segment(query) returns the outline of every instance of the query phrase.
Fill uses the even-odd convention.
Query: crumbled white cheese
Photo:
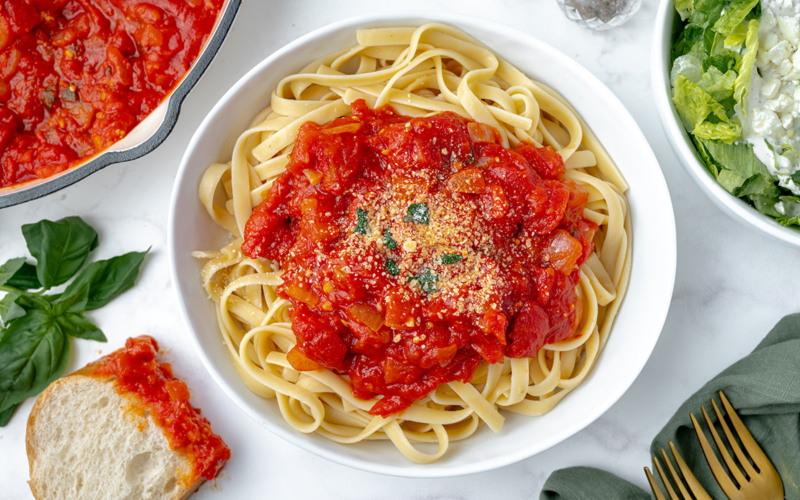
[[[800,95],[800,0],[762,0],[762,14],[759,20],[759,52],[756,58],[756,71],[752,72],[751,91],[748,97],[746,117],[740,116],[743,128],[743,139],[752,144],[754,153],[765,165],[781,186],[800,196],[800,188],[791,180],[791,175],[800,169],[800,160],[784,153],[790,150],[800,151]],[[775,206],[779,213],[783,207]],[[737,110],[737,114],[741,115],[741,110]]]

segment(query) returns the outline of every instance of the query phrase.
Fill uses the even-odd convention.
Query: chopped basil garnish
[[[361,208],[356,208],[357,221],[355,229],[355,233],[358,234],[365,235],[369,233],[369,229],[367,215],[367,211]]]
[[[453,264],[463,260],[462,256],[458,254],[443,254],[441,258],[442,265],[443,264]]]
[[[428,207],[426,203],[415,203],[408,207],[406,216],[404,216],[402,220],[407,222],[411,222],[425,224],[429,224],[429,216]]]
[[[392,236],[389,228],[387,228],[384,233],[383,237],[383,241],[385,245],[385,246],[389,248],[389,250],[393,250],[396,249],[397,245],[396,239],[395,241]]]
[[[396,263],[392,260],[388,258],[385,264],[385,269],[393,276],[399,275],[400,271],[400,270]]]
[[[434,272],[427,268],[423,268],[420,273],[416,276],[409,276],[407,281],[417,280],[422,290],[427,293],[433,293],[437,291],[437,284],[439,277]]]

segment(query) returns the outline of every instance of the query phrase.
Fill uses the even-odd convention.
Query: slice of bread
[[[36,500],[102,499],[129,500],[180,500],[190,497],[206,479],[202,478],[190,485],[182,485],[181,478],[191,477],[192,461],[187,454],[171,450],[167,439],[139,398],[132,394],[119,394],[114,385],[114,379],[83,375],[78,372],[53,382],[38,398],[29,417],[26,440],[30,471],[30,487]]]

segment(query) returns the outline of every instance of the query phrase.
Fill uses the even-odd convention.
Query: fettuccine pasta
[[[350,444],[365,440],[390,440],[407,459],[423,464],[434,462],[447,451],[449,443],[470,437],[482,422],[495,432],[501,429],[506,411],[535,417],[547,413],[586,378],[605,344],[626,291],[631,267],[630,218],[625,194],[629,186],[605,150],[569,104],[553,90],[533,80],[467,34],[450,26],[433,23],[417,27],[362,29],[357,32],[357,44],[322,57],[282,80],[272,94],[270,106],[259,112],[237,141],[230,162],[210,164],[202,179],[198,194],[210,217],[231,233],[231,242],[220,250],[194,252],[193,256],[207,260],[202,270],[202,283],[216,307],[220,333],[241,378],[250,390],[263,398],[275,399],[286,422],[301,433],[316,433],[337,443]],[[389,104],[400,116],[423,117],[446,111],[495,128],[501,146],[511,149],[527,144],[552,147],[563,159],[567,177],[589,193],[583,216],[600,227],[594,238],[594,251],[581,267],[576,293],[583,307],[573,336],[544,346],[531,358],[508,358],[496,364],[480,363],[469,383],[454,381],[444,384],[403,411],[386,417],[368,413],[378,399],[366,400],[355,398],[348,374],[328,369],[297,371],[286,357],[299,340],[293,331],[289,311],[291,303],[275,291],[282,282],[280,265],[263,258],[249,258],[241,252],[245,227],[255,207],[266,197],[276,179],[286,170],[300,127],[309,121],[324,125],[351,113],[351,103],[363,99],[371,110]]]

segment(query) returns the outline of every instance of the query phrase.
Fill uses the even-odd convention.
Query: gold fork
[[[689,490],[694,494],[694,497],[690,496],[689,492],[678,474],[672,464],[663,448],[660,450],[664,461],[670,473],[682,496],[677,495],[666,475],[657,457],[653,457],[653,461],[656,469],[664,485],[671,500],[692,500],[693,498],[697,500],[712,500],[711,498],[703,488],[678,452],[672,440],[668,444],[674,458],[684,478]],[[654,495],[657,500],[666,500],[666,498],[660,489],[653,476],[649,468],[644,468],[649,483]]]
[[[692,421],[704,454],[715,478],[724,492],[730,500],[745,500],[749,499],[780,500],[784,498],[783,484],[775,468],[753,438],[724,395],[720,390],[720,398],[742,444],[749,454],[749,459],[742,450],[713,399],[710,399],[718,420],[723,429],[730,447],[736,456],[741,467],[740,469],[727,450],[709,417],[704,407],[700,407],[708,427],[733,480],[725,470],[710,445],[696,418],[691,414]]]

